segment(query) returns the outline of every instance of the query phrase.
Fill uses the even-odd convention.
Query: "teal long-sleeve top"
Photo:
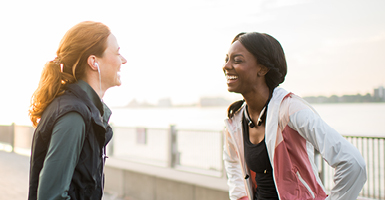
[[[47,200],[55,200],[70,199],[68,192],[74,171],[78,161],[85,138],[85,122],[79,113],[75,112],[70,112],[58,119],[54,126],[48,151],[44,161],[43,167],[40,173],[38,189],[37,193],[38,199]],[[82,88],[86,93],[87,95],[99,110],[103,118],[104,125],[107,126],[109,117],[110,117],[111,113],[110,109],[102,102],[97,94],[89,84],[81,80],[79,80],[76,84]]]

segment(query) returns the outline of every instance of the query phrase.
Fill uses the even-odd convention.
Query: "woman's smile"
[[[236,82],[238,80],[238,76],[232,75],[226,75],[227,83],[228,84],[230,84]]]

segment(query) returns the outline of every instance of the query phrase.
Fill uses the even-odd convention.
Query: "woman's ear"
[[[260,68],[260,70],[258,72],[258,76],[265,76],[268,72],[269,70],[270,69],[265,66],[260,64],[258,64]]]
[[[98,65],[96,60],[96,56],[94,55],[90,55],[87,60],[87,63],[92,70],[94,70],[98,71]]]

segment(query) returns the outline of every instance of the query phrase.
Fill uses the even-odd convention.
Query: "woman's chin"
[[[119,77],[115,82],[115,86],[121,86],[122,82],[121,84],[121,81]]]
[[[228,91],[228,92],[235,93],[240,93],[240,92],[233,88],[230,88],[229,86]]]

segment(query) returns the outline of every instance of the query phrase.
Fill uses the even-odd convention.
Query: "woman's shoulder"
[[[58,116],[62,116],[67,113],[72,112],[76,112],[83,116],[83,118],[87,118],[90,117],[90,111],[85,102],[78,98],[74,95],[71,95],[71,93],[65,92],[64,94],[55,98],[47,107],[44,112],[46,114],[51,113],[49,114],[53,117],[54,115]]]
[[[310,103],[309,103],[305,100],[299,96],[293,93],[289,93],[286,98],[283,99],[280,107],[281,111],[282,109],[286,109],[290,112],[288,113],[294,113],[301,110],[308,109],[309,109],[316,113],[316,112]]]
[[[295,116],[296,119],[300,119],[304,120],[307,119],[312,118],[319,115],[315,109],[307,102],[303,99],[297,95],[290,93],[287,98],[284,98],[281,103],[279,109],[279,122],[282,127],[280,128],[284,128],[291,120],[292,122],[292,116]]]

